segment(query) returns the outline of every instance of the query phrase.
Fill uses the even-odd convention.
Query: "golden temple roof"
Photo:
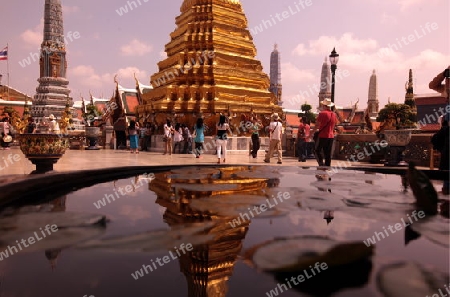
[[[170,41],[165,45],[166,58],[158,63],[158,71],[151,76],[150,83],[154,88],[147,93],[142,95],[143,104],[138,107],[138,114],[145,117],[150,114],[156,115],[158,123],[166,118],[178,114],[182,114],[189,125],[193,126],[193,119],[203,113],[232,115],[239,122],[230,124],[239,125],[241,117],[248,118],[255,116],[259,119],[270,118],[271,114],[275,112],[282,113],[279,99],[269,91],[270,83],[269,77],[263,70],[262,64],[256,57],[257,52],[248,26],[248,22],[240,2],[236,0],[184,0],[181,9],[181,13],[176,19],[176,28],[170,35]]]

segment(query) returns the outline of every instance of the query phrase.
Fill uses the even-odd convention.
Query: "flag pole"
[[[10,83],[9,66],[9,45],[7,42],[7,60],[6,58],[7,64],[7,84],[8,88],[7,94],[8,102],[10,99]]]

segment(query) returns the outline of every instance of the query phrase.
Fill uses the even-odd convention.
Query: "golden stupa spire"
[[[198,116],[203,114],[206,118],[210,117],[211,124],[206,122],[209,131],[213,131],[215,119],[212,115],[230,112],[237,115],[235,121],[230,122],[232,129],[240,133],[244,132],[239,128],[240,122],[250,117],[250,108],[260,118],[269,118],[273,112],[282,113],[279,99],[269,91],[270,83],[268,75],[262,71],[262,64],[256,57],[256,50],[241,3],[236,0],[184,0],[181,9],[181,13],[176,19],[176,28],[170,35],[170,42],[165,45],[166,58],[158,63],[158,72],[152,75],[150,81],[153,89],[141,95],[144,103],[137,108],[140,118],[149,112],[157,115],[157,122],[164,122],[166,118],[178,113],[183,114],[185,122],[190,126],[194,124]]]

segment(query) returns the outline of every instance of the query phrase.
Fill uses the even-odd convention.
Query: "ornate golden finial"
[[[84,102],[84,98],[80,93],[81,100],[82,98],[82,103],[81,107],[82,117],[84,117],[86,112],[85,101]]]
[[[90,90],[89,89],[90,100],[90,104],[93,105],[94,105],[93,95],[92,94]]]
[[[136,88],[139,88],[139,82],[136,76],[136,73],[134,73],[134,77],[136,84]]]

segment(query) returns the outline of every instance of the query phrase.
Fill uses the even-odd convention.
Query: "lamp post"
[[[1,87],[3,87],[2,84],[2,79],[3,75],[1,73],[0,76],[0,99],[4,99],[3,98],[2,92],[1,92],[3,88]]]
[[[334,104],[335,88],[335,73],[337,68],[337,64],[339,60],[339,55],[335,50],[335,48],[333,48],[333,50],[330,55],[329,57],[331,65],[332,77],[331,96],[331,100]]]

